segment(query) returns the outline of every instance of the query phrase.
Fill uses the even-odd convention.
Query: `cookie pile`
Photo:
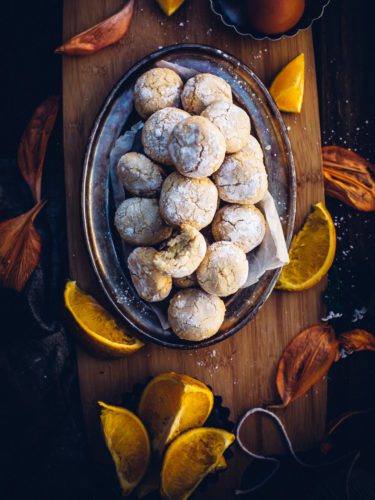
[[[246,254],[259,245],[264,238],[266,226],[263,215],[254,205],[264,197],[268,184],[261,146],[251,133],[250,118],[243,109],[234,104],[230,85],[221,78],[212,74],[204,73],[193,76],[184,85],[179,75],[170,69],[154,67],[137,79],[134,90],[134,104],[139,115],[146,120],[142,132],[142,143],[145,155],[131,151],[120,158],[117,168],[119,178],[130,196],[118,208],[115,215],[115,225],[120,235],[128,244],[136,246],[128,258],[128,266],[134,287],[141,298],[150,302],[162,301],[169,296],[173,287],[180,289],[169,302],[168,319],[174,333],[185,340],[200,341],[216,334],[224,320],[225,306],[222,299],[236,292],[245,284],[248,274],[248,262]]]

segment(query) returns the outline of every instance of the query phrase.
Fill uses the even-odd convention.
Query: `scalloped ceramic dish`
[[[161,59],[196,69],[200,72],[209,72],[221,76],[231,85],[235,98],[251,117],[253,131],[262,145],[265,155],[265,163],[269,178],[269,189],[276,202],[288,247],[292,236],[296,197],[295,170],[289,140],[281,116],[267,90],[253,72],[234,57],[214,48],[198,45],[175,45],[160,50],[144,58],[129,70],[117,84],[108,97],[95,123],[88,143],[82,178],[82,208],[84,232],[89,253],[95,272],[102,288],[118,313],[141,339],[154,342],[164,346],[184,349],[204,347],[226,339],[246,324],[256,313],[271,293],[279,274],[279,270],[269,271],[253,286],[240,290],[226,301],[227,312],[221,329],[215,336],[202,342],[189,342],[181,340],[169,330],[163,330],[154,310],[136,294],[123,258],[121,243],[113,224],[115,207],[109,180],[109,154],[117,137],[140,119],[132,106],[132,90],[137,78]],[[165,312],[168,304],[167,299],[164,303]]]
[[[286,37],[293,37],[301,30],[305,30],[309,28],[315,20],[319,19],[323,15],[325,7],[330,3],[330,0],[306,0],[306,5],[304,13],[301,19],[295,26],[285,33],[273,35],[268,35],[253,30],[246,22],[247,16],[245,10],[245,0],[210,0],[212,11],[220,17],[223,24],[235,30],[240,35],[245,36],[249,36],[257,40],[262,40],[267,39],[276,41]]]

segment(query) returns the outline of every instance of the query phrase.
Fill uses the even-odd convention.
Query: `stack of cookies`
[[[235,293],[245,284],[248,274],[248,261],[246,254],[262,243],[266,228],[264,217],[255,205],[263,198],[268,188],[267,173],[264,165],[262,148],[251,132],[250,118],[243,109],[234,104],[230,85],[220,77],[206,73],[195,75],[184,84],[179,75],[170,69],[154,67],[137,79],[134,90],[134,102],[137,112],[145,121],[142,133],[143,154],[130,152],[120,158],[117,168],[119,178],[130,196],[116,210],[115,225],[121,237],[129,244],[135,246],[128,259],[128,267],[136,291],[144,301],[157,302],[166,299],[173,289],[181,289],[171,298],[168,309],[168,319],[173,332],[184,340],[199,341],[211,337],[219,330],[225,316],[225,305],[222,298]]]

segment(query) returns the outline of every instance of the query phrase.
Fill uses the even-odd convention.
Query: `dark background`
[[[61,114],[49,145],[44,173],[43,192],[49,203],[37,223],[43,238],[43,252],[41,262],[22,295],[0,289],[0,498],[12,500],[24,497],[38,500],[79,499],[110,499],[118,497],[112,471],[97,470],[88,457],[81,421],[74,350],[61,322],[62,292],[68,273],[66,247]],[[53,54],[53,48],[61,44],[62,0],[3,0],[1,7],[0,134],[0,220],[15,216],[31,207],[31,197],[18,172],[15,159],[19,139],[36,106],[50,94],[61,94],[61,59]],[[322,142],[350,147],[375,163],[375,120],[374,77],[375,51],[374,6],[371,0],[332,0],[323,19],[314,25],[314,34],[320,102]],[[338,237],[337,257],[329,275],[329,283],[325,298],[328,310],[343,314],[333,322],[339,332],[360,326],[374,332],[375,306],[375,266],[374,215],[357,212],[334,200],[326,200],[335,221]],[[348,410],[375,408],[375,371],[374,354],[365,352],[349,356],[335,364],[329,374],[328,420]],[[257,498],[347,498],[346,481],[352,459],[338,467],[315,475],[304,474],[286,462],[275,479]],[[338,447],[341,451],[361,449],[350,479],[350,498],[366,499],[375,498],[374,465],[374,419],[371,415],[356,421],[343,431]],[[352,323],[355,308],[367,310],[361,321]]]

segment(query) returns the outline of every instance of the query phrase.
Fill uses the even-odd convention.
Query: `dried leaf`
[[[340,347],[342,347],[345,351],[350,352],[355,352],[365,350],[375,351],[375,336],[365,330],[361,329],[354,329],[354,330],[341,334],[339,338]]]
[[[40,256],[41,246],[41,239],[33,223],[35,219],[45,203],[44,201],[38,203],[29,211],[17,217],[0,223],[0,285],[9,288],[21,291],[37,265]]]
[[[61,46],[55,49],[55,53],[67,55],[74,55],[78,56],[92,54],[119,41],[128,31],[133,16],[134,6],[134,0],[129,0],[123,8],[114,15],[83,32],[74,36]]]
[[[41,188],[42,172],[48,141],[51,133],[53,129],[58,111],[58,97],[52,96],[43,102],[35,111],[29,123],[22,136],[18,150],[18,162],[22,175],[29,186],[36,202],[40,202],[41,198]]]
[[[323,324],[318,324],[303,331],[294,338],[288,345],[284,351],[279,363],[276,376],[276,383],[277,389],[284,407],[305,393],[326,374],[338,354],[338,345],[333,328],[329,325]]]
[[[346,204],[356,209],[363,211],[375,211],[375,182],[372,174],[375,174],[375,167],[369,162],[359,155],[345,148],[337,146],[326,146],[322,148],[323,158],[323,170],[326,194],[340,200]]]

